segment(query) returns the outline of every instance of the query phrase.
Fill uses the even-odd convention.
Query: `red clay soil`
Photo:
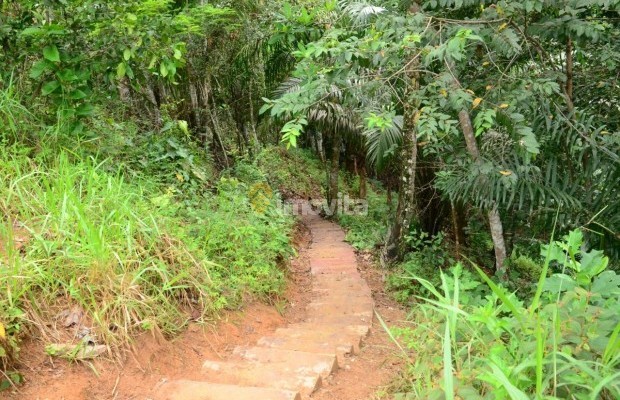
[[[98,359],[88,363],[70,363],[64,360],[47,356],[44,351],[45,343],[38,341],[30,341],[23,344],[21,355],[22,370],[26,383],[16,389],[0,392],[0,399],[55,400],[146,400],[154,395],[153,391],[164,381],[180,379],[197,380],[201,379],[201,368],[205,360],[226,359],[237,345],[252,345],[259,339],[290,323],[303,321],[305,316],[305,305],[309,303],[312,295],[309,261],[305,252],[311,241],[311,235],[307,229],[301,226],[296,237],[300,257],[290,261],[289,285],[285,296],[287,302],[278,302],[273,306],[257,303],[247,306],[244,310],[225,314],[215,326],[190,325],[186,332],[172,340],[167,340],[160,335],[149,332],[137,337],[132,351],[128,352],[122,365],[105,359]],[[333,400],[352,400],[373,399],[378,390],[389,383],[402,367],[402,363],[395,348],[375,318],[372,331],[360,353],[350,357],[333,376],[323,382],[323,387],[312,395],[312,399]],[[358,265],[372,290],[377,311],[388,324],[395,324],[404,319],[404,311],[384,294],[382,274],[370,264],[367,256],[358,256]]]

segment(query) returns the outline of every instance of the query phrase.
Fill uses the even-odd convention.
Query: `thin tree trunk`
[[[119,94],[120,99],[123,103],[130,104],[131,102],[131,90],[128,82],[128,78],[127,77],[123,77],[123,79],[119,80],[117,86]],[[0,4],[1,6],[1,1]]]
[[[360,179],[359,188],[359,198],[362,199],[366,199],[367,197],[367,171],[366,166],[363,162],[362,164],[359,168],[359,175]]]
[[[214,142],[218,143],[222,151],[226,167],[229,168],[230,166],[228,159],[226,150],[221,137],[219,133],[219,125],[216,120],[214,116],[214,111],[210,107],[210,88],[205,84],[205,96],[204,103],[210,118],[212,124],[213,138]],[[215,146],[212,147],[215,149]]]
[[[412,62],[410,67],[406,72],[408,80],[405,94],[404,115],[404,129],[402,149],[402,155],[404,164],[399,185],[398,203],[394,222],[390,228],[388,234],[382,255],[382,264],[387,260],[400,260],[404,255],[405,247],[404,238],[415,214],[416,206],[415,197],[418,150],[417,139],[417,120],[419,101],[414,97],[416,91],[419,87],[419,74],[416,70],[418,62]]]
[[[191,77],[189,77],[190,82],[189,83],[189,92],[190,96],[191,108],[192,108],[191,113],[193,117],[195,126],[199,129],[202,129],[202,122],[200,116],[200,108],[198,98],[198,94],[196,86]]]
[[[496,205],[494,205],[492,209],[488,211],[488,216],[492,238],[494,244],[494,248],[496,260],[496,270],[501,273],[502,273],[504,278],[506,272],[504,262],[507,256],[506,247],[505,247],[503,231],[503,225]]]
[[[567,38],[566,51],[566,82],[565,89],[567,100],[568,110],[571,114],[574,109],[573,93],[574,79],[574,74],[573,70],[574,66],[573,55],[573,42],[571,37]]]
[[[456,252],[458,258],[460,259],[460,253],[462,248],[465,244],[464,221],[463,210],[461,206],[455,202],[451,202],[451,213],[454,232]]]
[[[340,133],[335,129],[332,133],[331,165],[329,177],[328,202],[329,206],[333,209],[333,216],[336,216],[339,208],[338,197],[339,185],[338,185],[341,139]]]
[[[154,118],[154,124],[158,127],[160,127],[162,123],[162,118],[157,99],[155,92],[151,85],[147,85],[144,89],[147,98],[151,104],[153,108]]]
[[[255,155],[258,155],[260,151],[260,144],[257,133],[256,126],[256,120],[254,114],[254,107],[252,95],[252,81],[250,81],[249,89],[249,97],[250,115],[251,131],[252,135],[253,147]]]
[[[324,143],[323,136],[321,131],[317,130],[316,132],[316,136],[317,152],[322,163],[325,164],[326,160],[325,152],[323,144]]]
[[[496,270],[499,272],[505,272],[504,263],[507,254],[503,235],[503,225],[496,204],[493,204],[488,212],[488,217],[492,239],[493,240],[496,262]],[[472,125],[470,115],[466,110],[462,110],[459,114],[459,119],[469,154],[476,163],[481,163],[480,155]]]

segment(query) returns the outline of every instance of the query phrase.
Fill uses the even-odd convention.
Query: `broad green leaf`
[[[42,34],[45,31],[40,27],[30,27],[25,29],[21,32],[21,36],[34,36]]]
[[[86,117],[92,115],[94,111],[94,106],[90,104],[86,103],[79,106],[76,110],[76,114],[77,116]]]
[[[60,60],[60,55],[58,49],[55,45],[49,45],[51,46],[46,46],[43,50],[43,54],[46,59],[53,62],[59,62]]]
[[[121,79],[125,77],[126,76],[127,68],[127,64],[124,62],[122,62],[118,64],[117,68],[117,72],[116,74],[118,79]]]
[[[49,69],[48,61],[44,60],[41,60],[34,64],[29,74],[30,78],[35,79],[39,78],[41,75]]]
[[[574,289],[578,285],[575,281],[571,276],[564,274],[559,273],[551,276],[552,277],[547,278],[543,286],[543,290],[548,292],[557,293],[561,291],[565,291]]]
[[[595,278],[591,287],[591,292],[599,293],[606,297],[612,298],[615,296],[620,296],[620,276],[614,271],[609,270],[601,273]]]
[[[68,97],[73,100],[79,100],[84,98],[88,96],[86,94],[84,91],[77,89],[76,89],[69,94]]]
[[[55,81],[46,82],[48,83],[44,84],[41,91],[43,96],[46,96],[52,93],[60,87],[60,83],[58,81],[54,80]]]

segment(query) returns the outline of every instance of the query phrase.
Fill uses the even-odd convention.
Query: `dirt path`
[[[315,219],[306,221],[314,237],[313,242],[308,231],[298,237],[300,254],[291,264],[290,285],[286,295],[288,305],[278,302],[275,308],[255,303],[244,311],[228,314],[212,329],[193,324],[185,334],[172,341],[167,341],[159,335],[149,332],[138,339],[133,352],[124,360],[123,367],[106,360],[98,360],[90,364],[72,364],[47,357],[42,351],[43,343],[30,343],[25,346],[23,361],[29,367],[24,372],[27,382],[19,391],[0,393],[0,398],[19,399],[81,400],[86,399],[238,399],[249,398],[253,400],[287,398],[295,399],[298,392],[303,398],[345,400],[372,399],[382,385],[386,385],[401,366],[395,349],[375,319],[373,328],[366,334],[375,309],[390,325],[403,319],[403,311],[383,295],[381,274],[374,269],[365,257],[355,255],[350,247],[343,242],[344,236],[340,228],[328,222]],[[234,387],[256,386],[256,388],[233,395]],[[334,279],[346,283],[347,288],[339,287]],[[223,397],[216,397],[219,389]]]

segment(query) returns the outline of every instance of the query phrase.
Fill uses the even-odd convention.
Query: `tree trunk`
[[[400,260],[404,255],[405,247],[404,238],[415,214],[416,206],[415,198],[417,161],[418,156],[417,133],[417,121],[419,100],[414,97],[419,86],[419,75],[417,71],[417,62],[412,62],[406,73],[408,82],[405,93],[403,139],[402,148],[403,166],[399,183],[398,203],[394,222],[389,230],[382,256],[382,263],[388,260]]]
[[[359,168],[359,198],[362,199],[366,199],[367,197],[367,171],[366,166],[363,162]]]
[[[325,164],[326,160],[325,151],[323,144],[324,140],[323,141],[323,136],[321,131],[317,130],[316,132],[315,130],[316,137],[317,153],[322,163]]]
[[[260,152],[260,142],[258,138],[256,127],[256,119],[254,115],[254,106],[252,92],[252,81],[250,81],[249,90],[249,94],[250,118],[252,138],[253,144],[254,152],[257,157]]]
[[[144,92],[152,107],[153,117],[153,122],[156,127],[161,127],[163,121],[160,110],[159,105],[155,91],[151,85],[145,85]]]
[[[501,272],[505,272],[504,263],[507,254],[503,235],[503,226],[496,204],[493,204],[490,211],[488,211],[488,218],[494,247],[496,262],[496,271]],[[476,163],[481,163],[480,155],[472,125],[470,116],[467,110],[462,110],[459,114],[459,119],[469,154]]]
[[[451,202],[451,211],[455,242],[457,258],[460,259],[460,253],[462,248],[465,244],[464,220],[463,209],[460,205],[454,202]]]
[[[200,112],[200,108],[198,98],[198,92],[196,86],[190,75],[189,80],[189,92],[192,111],[191,109],[191,113],[193,120],[194,126],[198,129],[202,130],[202,124]]]
[[[229,168],[230,166],[225,146],[219,132],[219,125],[216,119],[215,115],[216,111],[209,106],[213,101],[214,108],[217,108],[215,103],[213,99],[211,99],[210,92],[210,87],[205,83],[204,90],[204,105],[209,116],[212,126],[212,135],[214,144],[212,148],[215,157],[217,154],[215,153],[216,143],[221,148],[224,161],[226,168]]]
[[[329,176],[328,199],[328,204],[333,213],[331,216],[335,217],[337,215],[339,206],[338,197],[339,185],[338,185],[341,139],[340,133],[335,130],[332,133],[331,163]]]
[[[131,91],[128,79],[127,77],[122,78],[124,79],[119,80],[117,86],[119,94],[120,99],[123,103],[130,104],[131,102]],[[1,1],[0,4],[1,6]]]
[[[491,234],[494,245],[494,248],[496,260],[496,271],[501,273],[504,278],[506,271],[504,264],[504,262],[507,256],[503,233],[503,225],[496,205],[494,205],[492,209],[488,211],[488,216]]]
[[[574,75],[573,68],[574,64],[573,57],[573,44],[572,39],[570,36],[567,40],[566,49],[566,80],[565,91],[567,99],[568,110],[571,114],[574,109],[573,94],[573,85]]]

